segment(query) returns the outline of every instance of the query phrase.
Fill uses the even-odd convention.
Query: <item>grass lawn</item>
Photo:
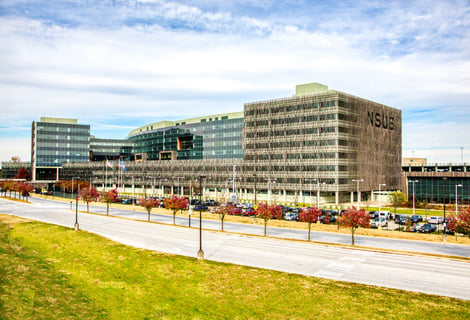
[[[470,302],[456,299],[315,278],[266,270],[194,259],[128,247],[93,234],[38,222],[34,222],[0,214],[0,319],[406,319],[469,319]]]

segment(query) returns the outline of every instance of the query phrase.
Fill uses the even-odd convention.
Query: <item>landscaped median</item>
[[[408,240],[428,241],[442,243],[442,235],[436,234],[426,234],[410,232],[394,231],[387,230],[386,228],[380,230],[371,228],[358,228],[355,234],[357,236],[368,236]],[[307,230],[309,224],[295,221],[277,220],[270,220],[267,227],[278,227],[296,229]],[[340,228],[336,225],[316,224],[312,224],[311,229],[312,232],[319,231],[346,234],[350,234],[349,228]],[[226,215],[224,222],[231,222],[264,225],[264,221],[258,218],[239,216]],[[446,243],[470,245],[470,238],[455,235],[446,237]],[[126,205],[118,203],[113,203],[110,208],[115,208],[146,212],[145,209],[137,205]],[[203,219],[220,220],[219,216],[203,210],[202,215]],[[162,208],[156,208],[151,211],[152,214],[161,214],[172,215],[172,211]],[[58,197],[44,196],[47,198],[66,202],[71,200]],[[178,216],[188,217],[188,211],[183,211],[183,213],[178,213]],[[99,202],[95,202],[91,205],[106,206],[106,204]],[[194,218],[199,216],[199,210],[192,213]],[[36,197],[44,197],[40,195]]]
[[[90,233],[9,216],[0,214],[0,314],[2,319],[235,319],[461,319],[468,319],[469,301],[336,281],[208,261],[159,253],[125,246]]]

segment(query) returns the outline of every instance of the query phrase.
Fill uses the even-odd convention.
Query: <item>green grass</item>
[[[422,217],[429,216],[443,216],[443,210],[419,209],[415,208],[415,214],[420,215],[424,216]],[[412,208],[397,208],[396,213],[399,214],[406,214],[410,215],[414,213]],[[392,207],[381,207],[381,211],[389,211],[393,214],[395,214],[395,209]],[[378,207],[374,207],[370,206],[367,210],[365,206],[360,208],[364,208],[368,211],[378,211]],[[447,214],[448,215],[454,212],[448,209],[446,212]]]
[[[239,319],[441,319],[469,319],[470,302],[456,299],[335,281],[221,263],[206,261],[143,250],[125,246],[90,233],[37,222],[12,221],[11,217],[0,214],[0,241],[1,245],[0,274],[0,319]]]

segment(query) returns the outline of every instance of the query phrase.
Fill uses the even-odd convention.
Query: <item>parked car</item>
[[[243,210],[243,215],[246,216],[251,216],[256,215],[256,211],[252,208],[248,208]]]
[[[429,223],[426,223],[419,228],[418,232],[423,233],[431,233],[436,231],[437,229],[438,228],[434,225]]]
[[[380,211],[379,214],[379,218],[389,220],[393,218],[393,216],[390,211]]]
[[[336,222],[337,218],[332,215],[329,215],[329,219],[330,223],[332,223]],[[325,223],[325,216],[323,215],[319,217],[319,221],[322,223]]]
[[[412,215],[410,218],[411,223],[418,223],[423,221],[423,217],[420,215]]]
[[[408,219],[408,215],[404,214],[396,214],[395,217],[395,223],[399,224],[400,225],[405,225]]]
[[[293,212],[289,212],[285,215],[284,219],[288,221],[297,221],[299,220],[299,216],[298,213]]]
[[[370,219],[373,219],[378,218],[378,212],[376,211],[370,211],[369,213]]]
[[[436,216],[432,216],[428,219],[428,223],[433,224],[442,224],[444,220],[442,219],[444,218]]]
[[[228,213],[231,215],[241,215],[242,213],[242,209],[237,207],[235,207]]]
[[[208,207],[203,205],[198,205],[194,206],[193,210],[196,211],[203,211],[208,210]]]
[[[137,203],[136,199],[125,199],[120,202],[123,204],[131,204],[136,203],[137,205]]]
[[[388,222],[387,219],[379,218],[378,218],[371,220],[370,223],[371,228],[378,228],[380,225],[380,227],[384,227],[388,226]]]

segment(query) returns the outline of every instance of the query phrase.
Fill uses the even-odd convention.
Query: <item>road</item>
[[[414,252],[466,257],[470,257],[470,246],[420,241],[415,241],[365,236],[355,236],[355,242],[357,246]],[[307,230],[268,227],[267,232],[268,236],[287,239],[302,240],[307,240],[308,236]],[[311,232],[311,241],[338,244],[351,244],[351,236],[347,234],[341,234],[325,232]],[[263,226],[251,224],[232,223],[224,222],[224,231],[263,236],[264,233]],[[147,221],[147,213],[132,210],[132,205],[127,209],[110,208],[109,214],[114,216]],[[169,215],[153,214],[152,212],[150,221],[169,224],[173,224],[173,217]],[[220,230],[222,225],[219,220],[203,220],[203,229]],[[38,203],[49,203],[47,204],[59,203],[64,208],[71,208],[67,203],[59,202],[43,198],[32,198],[31,201]],[[189,222],[187,216],[176,215],[176,224],[182,226],[188,226]],[[96,206],[90,205],[90,212],[106,214],[106,208],[101,206]],[[191,227],[199,227],[198,213],[194,213],[191,222]],[[79,203],[79,211],[86,211],[86,205]],[[76,204],[72,203],[73,210]]]
[[[312,243],[250,236],[203,230],[203,248],[206,259],[325,278],[434,294],[470,300],[470,263],[462,261],[411,255],[402,255],[322,245]],[[199,248],[199,229],[143,222],[98,215],[79,213],[80,228],[128,245],[163,252],[195,257]],[[47,201],[33,199],[33,204],[26,204],[0,199],[0,212],[60,225],[73,227],[76,213],[60,202]],[[209,221],[202,221],[205,226]],[[123,214],[138,214],[128,212]]]

